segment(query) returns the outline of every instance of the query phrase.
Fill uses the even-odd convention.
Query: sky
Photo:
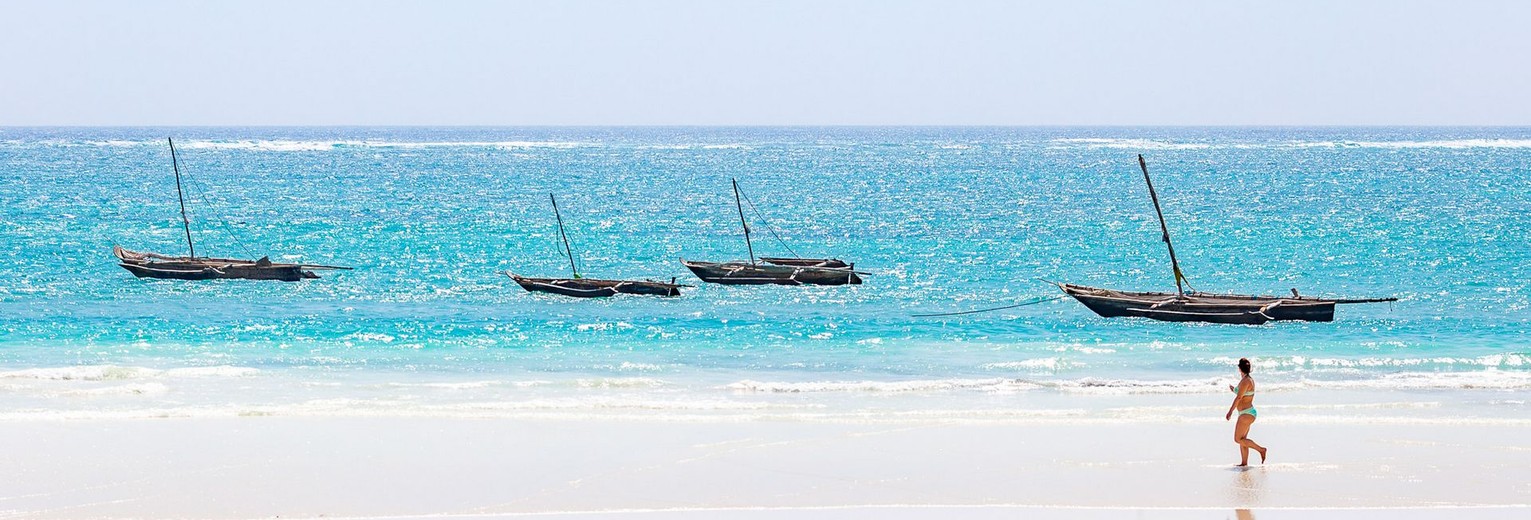
[[[1531,2],[1474,0],[944,1],[851,0],[707,1],[668,0],[462,1],[7,1],[0,4],[0,125],[1296,125],[1531,125]]]

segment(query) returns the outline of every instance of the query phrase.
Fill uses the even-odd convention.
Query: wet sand
[[[1414,514],[1422,518],[1523,516],[1531,494],[1531,426],[1316,424],[1274,421],[1256,426],[1254,438],[1272,448],[1269,464],[1239,470],[1230,426],[1220,422],[1085,424],[1064,421],[1023,424],[872,424],[781,421],[702,422],[618,419],[613,420],[241,417],[11,422],[0,433],[5,471],[0,476],[0,516],[15,518],[491,517],[557,513],[578,518],[697,518],[726,511],[733,518],[902,517],[1041,515],[1046,518],[1233,518],[1235,509],[1251,509],[1263,518],[1313,517],[1315,507],[1346,518]]]

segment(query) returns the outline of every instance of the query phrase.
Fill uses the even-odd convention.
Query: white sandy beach
[[[1258,440],[1271,447],[1271,463],[1241,471],[1231,467],[1237,455],[1222,421],[1081,424],[1077,422],[919,424],[609,419],[506,419],[238,417],[10,422],[1,431],[0,516],[8,518],[131,518],[504,517],[557,514],[578,518],[856,518],[1016,517],[1071,518],[1234,518],[1234,509],[1249,509],[1260,518],[1523,518],[1531,501],[1531,425],[1309,424],[1271,420],[1255,429]]]

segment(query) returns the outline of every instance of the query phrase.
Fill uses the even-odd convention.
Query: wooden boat
[[[528,292],[541,292],[581,298],[607,297],[619,294],[630,294],[668,296],[679,296],[681,287],[687,286],[674,283],[674,278],[669,283],[649,280],[612,280],[584,278],[580,276],[572,247],[565,231],[554,195],[549,194],[566,256],[570,263],[572,278],[539,278],[525,277],[509,272],[504,273]]]
[[[610,280],[579,278],[536,278],[524,277],[506,272],[516,283],[529,292],[543,292],[574,297],[608,297],[617,294],[632,294],[666,296],[679,296],[681,287],[687,286],[677,284],[652,281]]]
[[[1162,238],[1168,249],[1177,288],[1177,293],[1125,291],[1054,282],[1062,291],[1102,317],[1140,317],[1163,321],[1258,325],[1273,321],[1333,321],[1336,305],[1396,301],[1396,298],[1335,299],[1302,296],[1293,288],[1291,297],[1203,293],[1193,290],[1185,290],[1189,283],[1179,266],[1163,214],[1146,167],[1146,160],[1139,154],[1139,162],[1161,225]]]
[[[112,252],[119,260],[119,265],[139,277],[188,280],[206,280],[219,278],[293,281],[318,278],[311,268],[302,264],[274,263],[267,257],[252,261],[248,260],[201,257],[196,258],[178,257],[128,250],[115,245]]]
[[[171,152],[183,225],[188,248],[188,256],[176,256],[130,250],[117,246],[113,246],[113,254],[118,260],[118,265],[140,278],[188,280],[235,279],[294,281],[318,278],[314,270],[336,269],[345,270],[351,268],[346,267],[272,262],[268,256],[255,260],[203,257],[197,257],[186,211],[185,197],[173,140],[167,139]]]
[[[1167,321],[1192,321],[1259,325],[1271,321],[1291,320],[1332,322],[1336,305],[1344,303],[1365,303],[1396,300],[1391,298],[1373,299],[1327,299],[1294,295],[1290,297],[1229,295],[1192,292],[1179,294],[1152,292],[1133,292],[1089,287],[1063,283],[1058,285],[1063,291],[1103,317],[1137,316]]]
[[[742,199],[736,179],[732,181],[738,213],[744,233],[750,261],[713,262],[681,260],[682,264],[704,282],[733,285],[836,285],[861,284],[862,280],[853,265],[834,258],[768,257],[759,257],[765,264],[759,263],[753,251],[751,231],[742,209]]]
[[[756,263],[734,262],[713,262],[691,261],[682,259],[681,263],[705,282],[735,285],[834,285],[861,284],[862,280],[856,271],[845,268],[832,268],[805,266],[764,265]]]

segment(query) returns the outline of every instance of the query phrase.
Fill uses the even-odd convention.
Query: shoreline
[[[1154,381],[1070,376],[897,379],[860,374],[861,379],[838,379],[835,373],[802,381],[756,382],[743,372],[453,374],[426,372],[332,372],[223,366],[161,369],[125,366],[97,365],[0,371],[0,424],[84,421],[254,418],[446,420],[653,421],[698,423],[785,422],[856,425],[1069,425],[1156,424],[1212,425],[1223,422],[1231,379],[1212,376]],[[1476,372],[1403,372],[1314,385],[1301,374],[1262,376],[1261,424],[1495,427],[1531,427],[1531,373],[1490,369]]]

